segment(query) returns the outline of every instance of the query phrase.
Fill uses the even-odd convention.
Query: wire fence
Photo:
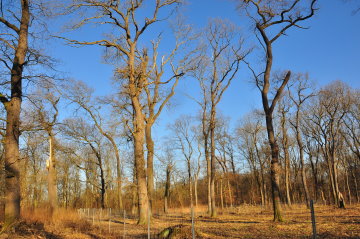
[[[116,234],[116,238],[132,238],[132,234],[129,234],[135,227],[137,231],[141,231],[142,238],[154,239],[159,238],[160,233],[165,229],[179,225],[186,225],[191,226],[191,238],[195,239],[195,234],[196,220],[199,220],[199,217],[194,216],[194,212],[181,211],[174,213],[160,213],[154,212],[151,216],[148,210],[148,224],[140,227],[137,224],[138,216],[134,214],[129,213],[125,210],[115,210],[111,208],[104,209],[92,208],[82,208],[78,209],[79,216],[83,219],[85,219],[90,222],[94,226],[98,226],[99,230],[104,230],[110,233]],[[314,203],[311,199],[310,204],[310,210],[312,229],[312,238],[315,239],[317,238],[316,224],[314,207]],[[233,213],[231,211],[227,210],[228,215]],[[196,214],[201,218],[200,214]]]
[[[105,209],[97,208],[81,208],[77,210],[79,217],[84,219],[91,223],[93,226],[97,226],[101,230],[105,231],[108,233],[115,233],[120,238],[131,238],[131,234],[128,234],[131,228],[137,227],[137,230],[142,230],[142,234],[144,238],[152,239],[159,238],[159,234],[165,229],[173,226],[180,225],[192,225],[192,238],[195,238],[194,231],[195,220],[191,216],[191,214],[183,212],[170,214],[161,213],[161,214],[155,212],[151,217],[148,211],[148,219],[149,223],[144,227],[139,227],[136,223],[138,219],[137,215],[130,213],[125,210],[117,210],[110,208]]]

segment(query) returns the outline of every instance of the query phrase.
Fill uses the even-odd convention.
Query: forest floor
[[[230,209],[226,209],[215,218],[208,217],[205,212],[205,208],[201,208],[196,214],[195,223],[196,238],[294,238],[311,238],[312,234],[312,229],[310,211],[305,206],[295,205],[290,208],[283,208],[284,222],[278,223],[272,222],[272,213],[271,208],[262,208],[258,206],[241,206]],[[18,223],[12,231],[3,232],[0,236],[0,239],[44,238],[59,239],[100,239],[107,238],[111,239],[120,238],[147,238],[148,234],[148,225],[142,226],[136,225],[136,219],[126,219],[124,225],[124,220],[119,217],[113,217],[110,221],[104,216],[102,220],[94,220],[93,218],[79,217],[76,212],[63,212],[56,216],[52,222],[47,221],[45,213],[28,213],[24,217],[24,221]],[[347,209],[339,209],[332,206],[315,205],[316,224],[317,232],[317,238],[360,238],[360,204],[355,205],[347,205]],[[191,221],[189,209],[174,209],[167,215],[154,215],[150,225],[150,234],[151,238],[158,238],[159,233],[166,228],[182,225],[185,232],[175,238],[191,238]]]

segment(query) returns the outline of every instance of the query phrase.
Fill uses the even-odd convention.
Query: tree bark
[[[281,169],[280,167],[278,158],[279,154],[279,150],[274,135],[274,131],[272,121],[272,116],[270,113],[266,112],[266,121],[269,143],[270,143],[272,159],[271,160],[271,166],[270,170],[271,176],[272,194],[273,204],[273,209],[274,221],[283,221],[281,213],[280,200],[280,190],[279,186],[280,178],[280,173]]]
[[[47,133],[49,134],[48,139],[49,137],[49,151],[48,172],[48,196],[50,207],[51,212],[57,208],[58,207],[57,186],[57,175],[56,168],[55,147],[55,141],[53,133],[50,131]]]
[[[5,168],[4,153],[3,151],[0,157],[0,223],[4,222],[5,216],[3,212],[5,212]],[[2,143],[3,145],[3,142]]]
[[[11,222],[20,218],[20,179],[19,164],[20,158],[19,147],[20,125],[20,117],[22,97],[22,77],[23,69],[28,48],[28,31],[30,19],[29,3],[28,0],[21,0],[21,13],[20,28],[18,34],[18,44],[15,50],[15,54],[11,71],[11,99],[7,102],[3,102],[5,106],[7,116],[6,125],[5,146],[4,144],[5,152],[5,159],[6,181],[5,185],[6,189],[5,196],[5,222]]]
[[[211,207],[211,211],[210,216],[212,217],[216,217],[217,215],[216,205],[215,188],[215,163],[216,159],[215,152],[215,118],[216,116],[215,105],[212,104],[211,110],[210,123],[210,145],[211,143],[210,150],[211,153],[210,158],[210,166],[211,170],[210,177],[210,187]],[[214,100],[213,98],[212,101]]]
[[[147,122],[145,128],[145,133],[147,152],[147,187],[150,206],[151,209],[152,207],[152,203],[154,191],[154,176],[153,167],[154,147],[154,142],[152,139],[152,125],[154,125],[150,122]]]
[[[296,123],[295,128],[296,134],[296,138],[299,149],[299,156],[301,167],[301,175],[304,192],[306,205],[309,209],[310,204],[309,203],[309,192],[307,184],[306,173],[306,171],[304,159],[304,148],[303,144],[299,127],[300,127],[300,118],[299,106],[298,109],[296,113]]]
[[[281,113],[281,124],[283,137],[282,138],[282,142],[284,154],[285,182],[286,202],[288,206],[291,206],[290,189],[289,180],[290,182],[290,163],[289,152],[288,147],[289,149],[288,140],[288,136],[286,127],[285,122],[286,124],[286,113],[284,109]]]

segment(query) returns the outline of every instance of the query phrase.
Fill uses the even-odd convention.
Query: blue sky
[[[288,36],[283,37],[274,44],[274,69],[284,70],[289,69],[294,72],[309,73],[310,78],[314,80],[318,86],[323,86],[335,80],[342,80],[354,88],[360,88],[359,72],[360,68],[360,12],[355,15],[351,13],[357,6],[356,0],[352,3],[345,3],[341,0],[328,0],[319,2],[319,10],[313,18],[303,24],[311,28],[307,30],[296,29],[288,31]],[[64,45],[61,41],[52,42],[50,53],[61,61],[60,70],[66,72],[69,77],[84,81],[91,87],[95,89],[96,95],[105,95],[112,92],[111,79],[113,67],[102,63],[102,49],[94,46],[77,48]],[[252,35],[252,30],[244,16],[240,16],[235,7],[235,1],[227,0],[188,0],[188,3],[182,13],[195,28],[204,28],[209,19],[219,17],[228,19],[241,27],[243,36],[251,41]],[[219,110],[226,116],[231,116],[233,125],[242,116],[253,109],[261,107],[260,95],[251,80],[247,67],[243,64],[239,74],[225,94],[219,106]],[[199,91],[194,80],[188,78],[180,82],[177,92],[173,100],[174,107],[164,111],[155,131],[155,137],[159,139],[161,135],[165,135],[165,126],[183,114],[195,114],[200,108],[184,94],[196,96]],[[67,33],[73,38],[77,39],[96,38],[99,32],[97,28],[91,27],[78,32]],[[162,30],[155,27],[154,30]]]

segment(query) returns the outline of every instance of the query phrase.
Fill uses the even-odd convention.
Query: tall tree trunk
[[[129,68],[129,91],[133,113],[134,113],[132,134],[134,142],[134,157],[137,183],[138,203],[138,216],[139,218],[137,224],[144,225],[148,223],[149,201],[147,187],[146,174],[144,154],[144,149],[145,129],[144,122],[145,118],[142,110],[142,106],[140,101],[140,97],[142,88],[138,85],[144,80],[139,79],[139,83],[136,78],[135,67],[135,56],[136,42],[134,42],[129,45],[130,47],[130,52],[128,56],[128,60],[127,64]],[[141,64],[147,65],[146,61]],[[141,78],[146,77],[142,75]]]
[[[116,190],[117,198],[117,205],[120,210],[123,209],[122,192],[122,180],[121,165],[121,161],[118,147],[117,147],[116,143],[112,137],[101,130],[103,135],[108,138],[108,139],[111,143],[114,149],[116,161],[116,169],[117,177],[116,182],[117,186]]]
[[[216,206],[215,187],[215,163],[216,159],[215,152],[215,120],[216,114],[214,105],[213,104],[211,109],[210,128],[210,153],[211,151],[210,160],[210,166],[211,170],[210,177],[210,187],[211,207],[211,211],[210,216],[212,217],[216,217],[217,215]]]
[[[194,184],[195,204],[196,211],[197,211],[198,205],[198,176],[196,175],[195,177]]]
[[[151,133],[152,128],[152,124],[151,122],[147,122],[145,128],[146,145],[147,149],[147,186],[150,208],[152,207],[152,203],[154,191],[154,178],[153,167],[154,147],[154,142],[152,139],[152,131]]]
[[[149,204],[147,188],[146,177],[145,164],[143,147],[144,139],[144,133],[143,135],[139,129],[140,133],[135,133],[134,136],[134,142],[135,162],[136,174],[137,178],[138,196],[138,214],[139,218],[138,220],[138,224],[143,225],[147,224],[148,222],[148,218],[147,216],[149,208]]]
[[[4,218],[5,204],[5,168],[4,157],[4,153],[2,153],[0,159],[0,223],[4,221],[5,218]]]
[[[166,171],[166,181],[165,185],[164,202],[164,212],[167,213],[168,211],[168,206],[169,202],[168,202],[170,195],[170,187],[171,171],[171,167],[172,166],[168,165]]]
[[[20,159],[19,148],[20,124],[20,116],[22,97],[22,76],[25,59],[28,48],[28,31],[30,19],[29,4],[28,0],[21,0],[21,13],[20,28],[18,34],[18,44],[15,50],[15,54],[11,71],[11,97],[10,101],[4,103],[7,115],[6,124],[5,147],[5,159],[6,181],[5,185],[6,189],[5,196],[5,222],[11,222],[20,218],[20,180],[19,163]]]
[[[356,166],[355,169],[352,170],[352,175],[354,182],[355,189],[355,193],[357,201],[358,204],[360,201],[360,199],[358,189],[357,178],[355,173],[356,171]]]
[[[204,137],[206,137],[204,141],[205,141],[204,144],[205,156],[207,167],[207,193],[208,201],[207,199],[208,207],[208,213],[211,214],[211,162],[208,147],[208,141],[207,136],[204,135]]]
[[[313,161],[313,156],[310,151],[309,156],[309,160],[311,164],[311,166],[313,177],[314,182],[313,183],[313,188],[315,197],[315,201],[317,201],[319,197],[319,189],[317,173],[317,161],[315,164]]]
[[[323,151],[324,157],[326,160],[326,161],[328,168],[329,175],[330,181],[330,191],[333,199],[333,203],[336,205],[338,205],[338,198],[336,192],[334,178],[333,174],[334,174],[333,170],[332,161],[329,156],[328,150],[326,146],[325,149]]]
[[[285,122],[286,124],[286,114],[285,110],[281,112],[282,114],[281,120],[282,132],[283,136],[282,138],[282,142],[284,154],[285,174],[285,186],[286,198],[286,202],[288,206],[291,206],[290,189],[289,183],[290,175],[290,165],[289,152],[288,147],[289,149],[288,140],[288,136],[286,127]]]
[[[266,112],[266,121],[268,136],[269,141],[271,149],[271,155],[272,157],[271,162],[271,166],[270,170],[271,176],[272,196],[273,202],[273,209],[274,221],[282,221],[281,209],[280,204],[280,190],[279,186],[280,178],[280,173],[281,169],[279,163],[279,149],[275,139],[273,126],[272,119],[272,115],[268,112]]]
[[[348,199],[350,206],[352,203],[351,196],[351,192],[349,182],[349,178],[348,171],[349,170],[345,169],[345,177],[346,187],[348,194]]]
[[[299,154],[300,159],[301,169],[301,175],[304,192],[306,204],[308,208],[309,206],[309,191],[307,185],[306,168],[305,169],[303,146],[302,140],[300,134],[298,127],[296,130],[297,132],[297,139],[299,150],[300,156]]]
[[[337,204],[340,208],[341,205],[340,204],[340,193],[338,179],[338,173],[336,160],[335,151],[332,155],[332,161],[333,173],[335,190],[337,202]]]
[[[231,187],[229,176],[229,174],[226,176],[228,176],[227,179],[227,185],[228,187],[229,199],[230,206],[232,209],[233,205],[233,199]]]
[[[220,181],[220,194],[221,206],[221,210],[223,213],[224,208],[224,204],[223,189],[223,178],[221,178]]]
[[[104,209],[105,207],[105,195],[106,191],[105,184],[105,178],[104,171],[102,166],[102,162],[100,160],[99,164],[100,162],[100,173],[101,187],[100,192],[101,190],[101,195],[100,193],[101,199],[101,208]]]
[[[49,137],[49,147],[48,176],[48,196],[51,212],[58,207],[57,186],[57,175],[56,168],[55,147],[55,141],[54,136],[51,130],[47,133],[49,134],[48,139]]]

